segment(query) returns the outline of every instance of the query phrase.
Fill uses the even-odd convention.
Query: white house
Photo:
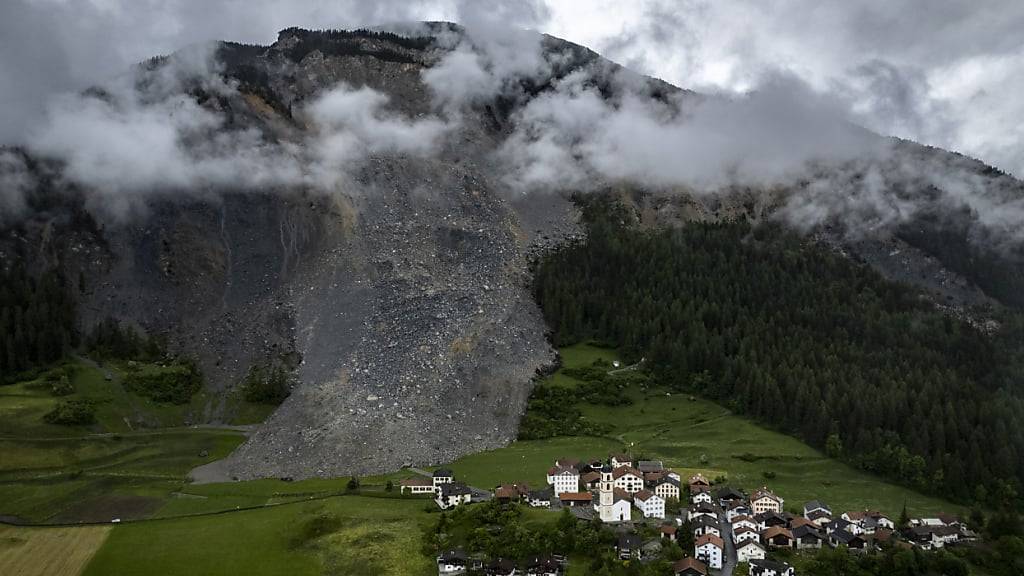
[[[731,522],[733,532],[734,532],[741,528],[747,528],[755,531],[759,530],[759,526],[750,516],[741,515],[733,518]]]
[[[832,513],[831,509],[825,504],[817,500],[813,500],[806,503],[803,508],[803,516],[808,519],[814,521],[810,516],[811,513],[817,511],[822,511],[831,517]]]
[[[610,461],[612,468],[627,467],[632,467],[633,462],[631,457],[626,454],[610,454]]]
[[[693,504],[713,504],[713,498],[710,492],[704,491],[700,491],[692,495],[691,500]]]
[[[754,515],[766,512],[775,512],[781,514],[783,510],[784,500],[766,487],[755,491],[751,497],[751,504]]]
[[[557,497],[566,492],[574,493],[579,491],[579,482],[580,476],[578,471],[573,467],[557,465],[549,469],[547,476],[547,483],[553,486],[554,494]]]
[[[709,534],[697,538],[695,542],[695,552],[694,556],[706,564],[710,568],[718,570],[722,568],[724,545],[723,540],[719,537]]]
[[[638,492],[644,488],[644,481],[643,474],[637,470],[630,467],[623,466],[613,470],[614,486],[623,490],[630,494]]]
[[[633,495],[633,502],[643,513],[644,517],[649,518],[665,518],[665,500],[656,494],[648,490],[642,490]]]
[[[470,503],[472,494],[470,489],[465,485],[457,483],[447,483],[441,485],[434,500],[441,509],[450,509],[462,504],[466,504]]]
[[[690,522],[694,522],[699,516],[708,516],[712,518],[717,518],[717,514],[711,506],[707,505],[693,505],[688,510],[687,518]]]
[[[885,515],[876,511],[866,510],[860,511],[846,512],[842,514],[841,518],[856,525],[860,528],[860,532],[866,534],[874,534],[877,528],[892,530],[895,529],[895,524]]]
[[[467,569],[468,557],[462,549],[453,549],[444,551],[437,557],[437,566],[439,576],[444,576],[464,574]]]
[[[733,533],[733,541],[738,544],[742,542],[751,541],[760,543],[760,534],[755,530],[745,527],[737,528]]]
[[[453,475],[451,471],[445,468],[439,468],[432,473],[432,482],[435,487],[440,486],[443,484],[448,484],[453,482]]]
[[[766,560],[752,560],[750,563],[750,568],[749,572],[750,576],[794,576],[795,572],[793,567],[783,562],[777,562]]]
[[[666,500],[672,498],[679,499],[681,495],[681,488],[678,480],[673,479],[669,477],[663,477],[656,481],[652,484],[654,493]]]
[[[437,490],[431,478],[420,476],[403,479],[400,483],[400,493],[404,494],[408,493],[413,494],[433,494]]]
[[[766,556],[766,550],[759,542],[752,540],[746,540],[736,544],[737,562],[749,562],[752,560],[763,560]]]
[[[527,498],[527,502],[529,506],[537,508],[547,508],[551,506],[551,493],[547,490],[539,490],[535,491],[529,491]]]
[[[705,516],[701,516],[692,522],[692,527],[694,536],[697,537],[708,534],[723,538],[722,530],[716,519]]]

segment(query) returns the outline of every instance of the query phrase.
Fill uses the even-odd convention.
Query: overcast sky
[[[1024,3],[1019,0],[869,0],[838,2],[814,0],[486,0],[292,0],[284,3],[267,0],[2,0],[0,12],[0,142],[19,142],[37,122],[49,98],[64,91],[74,90],[123,71],[131,63],[193,43],[216,39],[270,43],[279,29],[295,25],[318,28],[368,26],[397,21],[442,19],[462,22],[497,16],[500,22],[539,30],[591,47],[613,60],[687,88],[728,93],[756,90],[782,73],[794,75],[845,107],[856,119],[874,130],[964,152],[1019,175],[1024,174],[1024,16]]]

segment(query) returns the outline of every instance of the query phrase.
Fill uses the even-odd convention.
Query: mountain
[[[34,274],[57,267],[74,287],[82,332],[110,316],[167,338],[171,349],[198,359],[212,400],[190,418],[197,423],[230,419],[228,398],[254,364],[288,367],[298,383],[291,395],[219,471],[236,478],[334,476],[392,470],[407,464],[430,464],[503,445],[513,439],[535,375],[557,362],[544,321],[530,293],[532,256],[582,233],[577,209],[567,191],[519,195],[497,153],[517,136],[524,108],[550,94],[561,81],[582,75],[584,85],[610,103],[638,95],[669,107],[706,98],[630,72],[579,46],[550,37],[538,38],[546,66],[542,73],[514,77],[514,87],[475,100],[446,122],[444,141],[425,154],[414,140],[436,130],[438,101],[423,77],[459,51],[465,31],[448,24],[429,24],[408,36],[382,32],[284,30],[270,47],[219,43],[213,53],[213,81],[183,64],[181,54],[151,60],[132,73],[130,110],[137,112],[159,100],[218,120],[190,128],[189,150],[210,154],[241,170],[209,184],[224,164],[166,190],[155,190],[147,175],[181,176],[176,164],[140,149],[140,167],[123,167],[143,194],[96,193],[122,184],[89,177],[104,157],[80,162],[19,149],[4,151],[8,187],[15,169],[34,183],[24,194],[22,215],[8,223],[0,241],[0,265],[23,261]],[[984,320],[984,306],[1024,306],[1024,262],[1019,244],[992,233],[983,204],[962,211],[946,210],[945,194],[932,183],[904,181],[895,198],[937,199],[898,224],[863,229],[837,211],[806,230],[836,249],[873,265],[886,276],[921,286],[939,306]],[[656,187],[626,179],[598,183],[599,191],[621,197],[645,226],[679,225],[688,221],[743,218],[758,221],[785,214],[789,199],[815,187],[812,180],[760,187],[743,184],[709,196],[678,185]],[[978,162],[908,142],[895,142],[901,156],[956,169],[1002,197],[1021,193],[1021,183]],[[350,87],[339,97],[374,100],[370,113],[354,120],[323,97],[340,84]],[[322,124],[338,120],[369,123],[362,140],[333,139]],[[871,171],[854,162],[819,169],[855,182]],[[350,171],[317,187],[355,145],[363,155]],[[294,170],[277,166],[292,154],[317,158],[294,178],[279,177]],[[117,101],[119,95],[99,89],[86,95],[96,107]],[[249,164],[248,143],[262,152]]]

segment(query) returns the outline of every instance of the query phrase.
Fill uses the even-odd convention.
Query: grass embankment
[[[671,394],[655,386],[645,390],[629,389],[632,405],[614,407],[583,404],[579,406],[588,420],[609,425],[611,432],[605,437],[560,437],[542,440],[516,442],[505,448],[464,457],[451,465],[457,476],[474,485],[490,487],[502,482],[525,481],[543,486],[546,471],[558,456],[606,458],[609,452],[625,449],[650,459],[659,459],[684,474],[700,471],[710,478],[726,475],[731,485],[747,489],[768,485],[786,500],[788,508],[801,507],[806,500],[817,499],[825,501],[836,510],[876,509],[897,518],[905,501],[910,514],[961,511],[956,505],[890,483],[830,458],[792,437],[766,429],[732,413],[717,404],[684,394]],[[576,345],[562,350],[563,368],[588,366],[598,359],[615,360],[614,350],[585,345]],[[572,386],[579,384],[560,370],[546,381],[544,385]]]
[[[88,575],[175,575],[192,576],[196,574],[301,575],[339,574],[426,575],[435,571],[432,560],[419,554],[420,533],[429,516],[423,500],[346,495],[309,502],[300,502],[268,508],[220,515],[162,520],[118,526],[84,572]]]
[[[69,363],[74,394],[54,397],[45,378],[0,387],[0,515],[15,516],[31,522],[63,522],[100,521],[146,517],[165,503],[183,484],[189,469],[225,456],[245,438],[240,432],[181,427],[191,405],[160,404],[127,392],[121,384],[121,375],[116,368],[101,369],[86,362]],[[58,425],[46,423],[42,417],[62,401],[85,400],[96,406],[96,422],[80,425]],[[113,376],[108,381],[105,369]]]

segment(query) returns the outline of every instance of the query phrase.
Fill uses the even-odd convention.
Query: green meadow
[[[557,457],[595,458],[604,459],[611,451],[626,451],[646,459],[658,459],[683,474],[701,472],[710,478],[726,477],[730,485],[748,490],[767,485],[785,499],[787,508],[799,508],[806,500],[817,499],[827,502],[836,510],[876,509],[897,517],[905,502],[910,513],[959,512],[960,508],[949,503],[885,481],[830,458],[792,437],[767,429],[734,414],[717,404],[685,394],[675,394],[651,385],[646,389],[629,389],[634,404],[614,407],[584,404],[580,406],[585,418],[611,426],[611,432],[605,437],[560,437],[542,440],[516,442],[505,448],[467,456],[451,464],[452,471],[471,484],[489,488],[504,482],[525,481],[533,485],[543,485],[546,471]],[[576,345],[562,350],[563,368],[587,366],[600,359],[610,362],[616,358],[613,350],[587,345]],[[560,371],[547,379],[546,384],[572,386],[580,384]]]

